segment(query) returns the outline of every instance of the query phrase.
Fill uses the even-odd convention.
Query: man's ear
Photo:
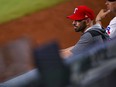
[[[89,18],[87,18],[86,21],[87,26],[90,25],[91,19]]]

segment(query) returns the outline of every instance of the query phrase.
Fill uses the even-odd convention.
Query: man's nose
[[[76,24],[74,20],[72,23],[74,26]]]

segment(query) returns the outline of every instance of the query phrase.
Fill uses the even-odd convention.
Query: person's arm
[[[111,11],[109,10],[101,9],[97,16],[96,17],[95,21],[97,22],[95,23],[99,23],[102,27],[102,22],[101,21],[104,17],[105,19],[105,16]]]
[[[81,36],[79,41],[77,43],[71,50],[71,53],[72,51],[73,55],[76,55],[84,52],[84,50],[85,52],[87,48],[88,49],[93,43],[93,39],[92,35],[88,32],[85,33]]]
[[[84,33],[80,38],[80,39],[75,46],[70,47],[66,49],[60,51],[61,57],[65,59],[68,58],[73,55],[78,55],[76,54],[80,53],[84,51],[89,47],[90,47],[91,43],[92,43],[93,39],[90,33]]]
[[[69,47],[65,49],[60,50],[60,53],[61,57],[65,59],[72,55],[71,49],[75,46],[70,46],[72,47]]]

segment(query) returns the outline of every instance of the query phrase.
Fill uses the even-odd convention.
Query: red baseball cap
[[[70,19],[73,20],[82,20],[86,18],[90,18],[92,21],[95,17],[95,15],[92,9],[88,8],[89,7],[82,5],[84,6],[79,6],[75,8],[74,12],[75,13],[69,16],[66,17]]]

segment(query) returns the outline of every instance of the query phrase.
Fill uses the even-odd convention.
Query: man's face
[[[77,32],[84,32],[84,31],[87,27],[86,20],[74,20],[76,21],[72,21],[74,22],[72,23],[74,27],[76,33]]]
[[[107,9],[116,14],[116,1],[110,0],[112,1],[108,0],[106,1]]]

